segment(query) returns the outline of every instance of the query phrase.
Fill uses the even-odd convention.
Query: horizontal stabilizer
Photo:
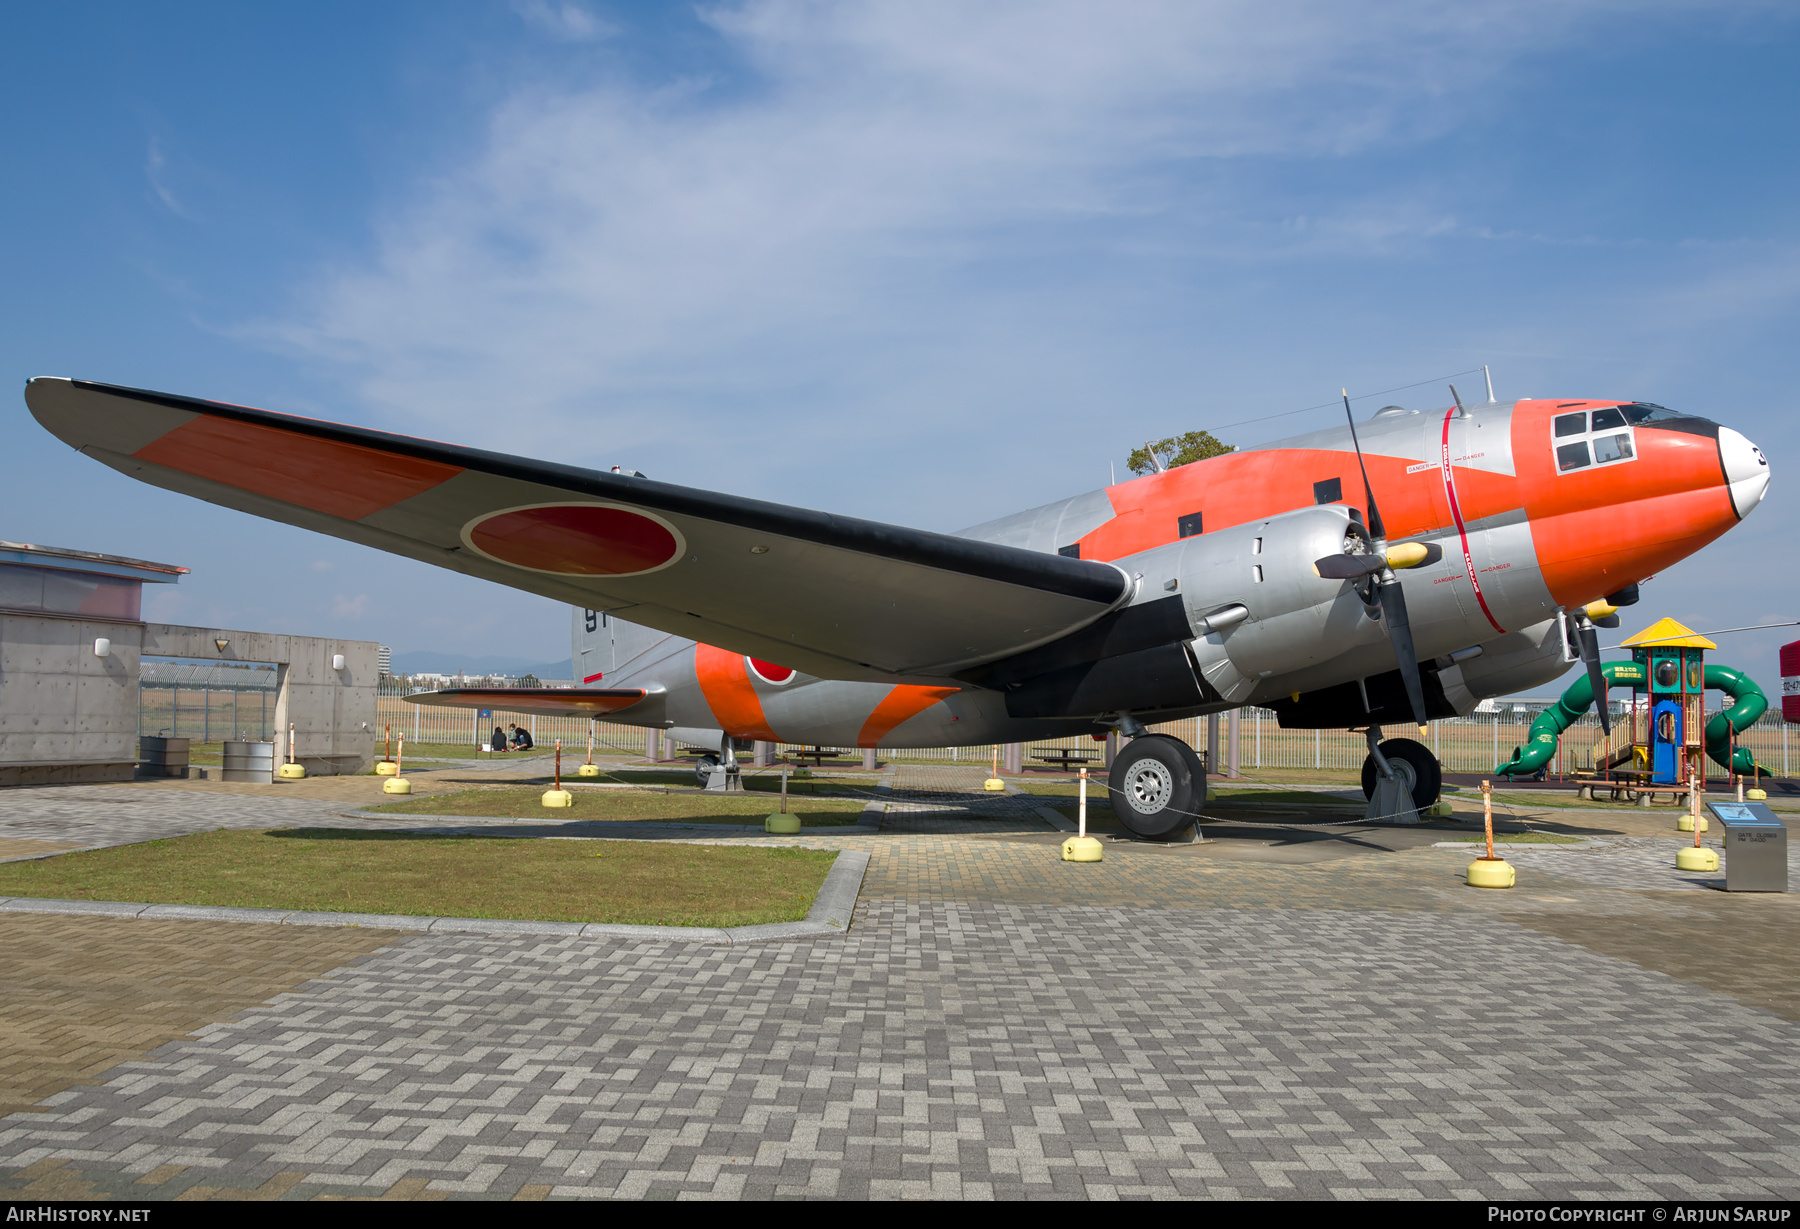
[[[642,701],[648,693],[637,688],[455,688],[404,696],[406,702],[428,706],[488,710],[595,718],[618,712]]]

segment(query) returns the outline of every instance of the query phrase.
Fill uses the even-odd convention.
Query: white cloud
[[[157,138],[152,137],[148,144],[145,158],[144,171],[146,180],[155,196],[170,212],[185,219],[191,217],[186,208],[175,196],[167,183],[167,160]]]
[[[680,78],[638,88],[611,71],[582,88],[521,87],[497,109],[478,148],[382,221],[374,258],[321,276],[300,312],[264,334],[353,371],[361,395],[410,429],[488,446],[597,464],[679,456],[693,482],[841,441],[972,429],[1003,385],[1019,398],[1076,396],[1058,374],[1068,349],[1093,329],[1139,330],[1127,317],[1174,258],[1201,249],[1235,261],[1250,252],[1382,251],[1456,230],[1454,214],[1423,200],[1345,201],[1342,214],[1287,228],[1246,208],[1229,170],[1240,159],[1332,158],[1451,127],[1520,56],[1567,40],[1582,21],[1621,10],[1615,2],[1309,4],[1288,0],[1231,0],[1209,4],[830,4],[761,0],[704,13],[747,79]],[[516,7],[533,24],[578,28],[582,10],[531,2]]]
[[[354,619],[360,619],[367,614],[370,600],[368,594],[359,594],[354,597],[338,594],[333,603],[331,612],[334,617]]]
[[[514,0],[512,8],[528,25],[557,40],[569,42],[589,41],[609,36],[615,31],[612,26],[600,20],[591,12],[579,5],[571,3],[551,3],[546,0]]]

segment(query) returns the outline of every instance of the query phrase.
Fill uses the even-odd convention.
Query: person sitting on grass
[[[490,743],[490,750],[496,753],[502,753],[508,750],[507,738],[505,732],[497,725],[493,731]]]
[[[534,744],[528,730],[515,724],[511,726],[512,732],[512,750],[517,751],[528,751],[533,749]]]

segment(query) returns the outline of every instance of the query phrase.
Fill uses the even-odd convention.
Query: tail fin
[[[667,642],[681,639],[663,632],[624,621],[604,611],[572,608],[572,653],[576,683],[589,686],[624,678],[647,663],[650,650]]]

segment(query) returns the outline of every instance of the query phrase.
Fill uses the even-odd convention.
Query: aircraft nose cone
[[[1771,478],[1768,463],[1761,450],[1740,433],[1722,426],[1718,436],[1721,461],[1735,512],[1741,520],[1763,500]]]

